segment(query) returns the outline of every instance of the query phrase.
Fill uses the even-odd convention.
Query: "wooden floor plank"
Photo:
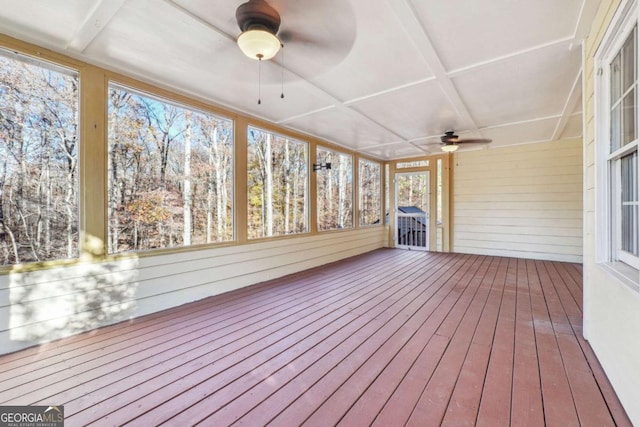
[[[552,298],[556,298],[562,305],[566,318],[573,326],[573,334],[556,333],[556,338],[566,371],[567,376],[572,392],[574,402],[579,419],[582,424],[591,423],[604,426],[615,425],[599,388],[592,375],[584,375],[591,372],[580,348],[575,332],[579,328],[579,324],[571,319],[579,316],[578,306],[568,291],[566,282],[562,278],[554,264],[546,262],[543,264],[546,271],[548,280],[550,284],[548,294]],[[594,404],[601,399],[601,404]]]
[[[538,363],[538,359],[534,327],[534,321],[531,304],[530,290],[527,273],[526,260],[518,260],[517,265],[518,270],[517,281],[516,314],[512,397],[511,425],[525,427],[544,426],[544,415]]]
[[[327,337],[316,334],[308,343],[300,343],[296,345],[296,358],[289,354],[282,354],[282,361],[273,358],[260,367],[261,375],[246,375],[223,389],[209,395],[200,403],[209,407],[222,407],[220,411],[203,412],[194,407],[187,409],[168,422],[172,424],[189,424],[199,421],[204,417],[209,416],[206,422],[215,425],[225,425],[232,422],[261,403],[266,398],[288,383],[301,373],[332,352],[339,353],[337,347],[347,345],[349,341],[353,343],[358,343],[372,333],[367,325],[381,322],[379,316],[384,316],[386,311],[395,304],[412,300],[410,289],[405,286],[414,276],[409,276],[404,280],[396,283],[388,289],[393,291],[381,295],[384,301],[373,300],[366,304],[351,307],[350,315],[357,317],[343,328],[337,321],[336,327],[340,329],[335,332],[330,331]],[[435,271],[446,266],[440,261],[434,264],[424,264],[425,271],[414,270],[415,277],[427,274],[431,265]],[[234,399],[241,395],[247,396],[242,399]]]
[[[326,281],[353,269],[353,265],[338,262],[328,276],[320,267],[291,275],[276,282],[266,282],[250,288],[244,288],[217,296],[213,299],[206,299],[190,304],[186,307],[177,307],[129,321],[120,323],[29,349],[13,354],[4,356],[0,361],[0,373],[8,376],[20,376],[24,373],[19,367],[29,366],[31,371],[43,366],[52,367],[58,359],[68,363],[76,364],[73,358],[79,354],[85,354],[123,342],[138,342],[157,330],[163,330],[168,326],[177,325],[183,328],[185,324],[192,325],[198,322],[198,316],[220,309],[222,317],[233,314],[233,308],[245,311],[256,305],[264,305],[272,301],[278,301],[282,294],[292,298],[296,294],[287,286],[294,285],[299,281],[303,280],[323,286]],[[376,257],[372,257],[365,265],[354,267],[364,271],[370,266],[376,265]],[[174,318],[173,313],[179,313],[179,319]]]
[[[451,397],[442,425],[454,427],[461,426],[472,426],[476,424],[477,417],[491,349],[491,340],[497,319],[504,286],[504,279],[496,280],[500,258],[493,258],[491,267],[483,281],[489,288],[489,294],[476,328],[473,338]]]
[[[591,373],[596,381],[613,419],[616,425],[620,427],[630,427],[632,426],[623,408],[601,366],[587,341],[583,338],[579,337],[578,342],[583,352],[585,359],[589,366]]]
[[[47,377],[47,386],[39,388],[37,393],[31,393],[30,397],[35,397],[38,401],[48,398],[50,394],[61,393],[69,383],[81,384],[99,377],[105,377],[108,381],[110,372],[121,372],[124,368],[135,369],[148,369],[154,362],[150,355],[162,352],[173,355],[173,351],[181,354],[188,349],[204,346],[209,342],[223,343],[237,341],[238,337],[232,334],[236,331],[245,331],[251,324],[254,330],[258,330],[267,324],[273,324],[272,312],[268,311],[256,319],[251,318],[251,312],[243,314],[240,319],[235,318],[235,309],[227,312],[231,319],[229,323],[222,322],[216,311],[208,311],[208,322],[203,322],[204,326],[203,331],[198,328],[199,323],[193,325],[193,330],[184,335],[184,327],[174,332],[176,339],[165,329],[159,329],[152,337],[151,341],[143,341],[118,352],[109,351],[100,353],[100,357],[91,360],[85,364],[77,364],[75,377],[71,378],[66,377],[65,372],[61,371]],[[0,401],[10,402],[19,398],[24,390],[29,390],[32,384],[26,383],[22,386],[13,388],[10,393],[0,392]],[[291,307],[279,301],[272,309],[282,312],[301,311],[306,307],[297,303],[297,292],[295,297],[288,299],[292,302]],[[306,292],[313,290],[314,294],[323,298],[331,294],[329,290],[321,286],[317,289],[311,286]],[[345,291],[338,285],[337,292]],[[258,299],[255,304],[261,304]],[[206,341],[202,342],[203,337]]]
[[[417,403],[408,421],[409,425],[425,425],[429,423],[440,423],[445,414],[465,360],[480,318],[489,295],[489,287],[481,286],[488,272],[488,264],[484,270],[478,269],[473,272],[473,276],[459,302],[454,308],[443,324],[436,333],[442,335],[449,330],[447,320],[458,318],[458,324],[452,334],[450,344]],[[460,396],[463,390],[459,387],[457,399],[467,400],[470,396]],[[464,389],[466,394],[472,390]],[[468,368],[473,366],[467,363]],[[453,405],[460,403],[458,400]]]
[[[529,283],[532,288],[540,288],[544,293],[540,295],[532,295],[532,311],[534,315],[534,327],[538,354],[544,412],[546,425],[578,426],[579,422],[565,368],[556,337],[556,333],[568,333],[566,316],[560,314],[561,306],[555,297],[549,278],[543,263],[538,261],[527,262],[527,269],[529,273]],[[558,406],[557,402],[565,402]]]
[[[317,268],[0,357],[0,404],[64,404],[69,425],[267,425],[335,425],[350,426],[443,425],[447,426],[632,425],[582,332],[582,266],[575,264],[456,254],[444,254],[394,250],[380,250]]]
[[[476,425],[483,426],[509,426],[511,415],[513,363],[514,351],[516,294],[517,285],[516,280],[516,259],[504,259],[500,267],[506,267],[505,283],[488,366]]]
[[[423,296],[429,300],[426,305],[420,300],[413,299],[409,305],[405,305],[402,312],[389,312],[387,317],[379,317],[380,324],[374,334],[354,348],[347,348],[334,354],[305,372],[274,395],[285,395],[289,401],[294,400],[281,411],[281,405],[274,406],[271,401],[265,402],[244,417],[239,420],[243,425],[259,425],[268,420],[280,425],[298,425],[305,421],[319,405],[323,403],[330,395],[338,387],[384,342],[400,327],[404,319],[411,311],[419,308],[436,309],[455,285],[454,281],[448,280],[465,267],[466,257],[458,256],[456,264],[449,270],[440,274],[428,289],[434,289],[442,292],[431,293],[437,297],[431,299],[429,293]],[[272,400],[280,403],[280,398],[276,397]]]
[[[110,390],[110,393],[115,393],[109,401],[112,407],[107,416],[112,419],[122,418],[123,422],[133,417],[131,407],[139,407],[138,411],[150,411],[154,408],[161,405],[167,400],[173,399],[175,404],[174,395],[167,393],[157,393],[158,390],[176,390],[175,395],[183,395],[178,391],[188,392],[192,388],[218,373],[224,372],[240,362],[250,366],[260,357],[268,358],[266,351],[277,353],[278,347],[271,348],[269,344],[276,344],[295,333],[304,334],[303,328],[333,311],[340,310],[340,306],[331,304],[339,300],[344,308],[361,297],[365,297],[375,289],[362,282],[358,289],[362,293],[354,292],[351,299],[345,299],[343,294],[325,295],[332,298],[318,307],[318,301],[309,300],[302,304],[295,302],[295,311],[305,315],[290,323],[291,313],[285,312],[273,313],[269,320],[270,327],[261,331],[254,330],[251,337],[245,337],[241,340],[234,340],[239,344],[231,346],[216,341],[215,348],[203,345],[204,354],[195,353],[190,356],[197,356],[186,364],[179,358],[174,359],[178,366],[163,364],[163,372],[155,372],[151,379],[145,379],[146,372],[140,377],[135,378],[136,386],[122,391]],[[392,277],[414,259],[409,258],[404,262],[398,263],[384,274],[376,269],[372,269],[364,278],[372,278],[376,276],[382,281],[388,276]],[[81,414],[80,419],[84,422],[106,416],[106,413],[98,412],[98,408],[92,407],[88,413]],[[152,396],[152,398],[144,398],[144,405],[137,402],[140,396]],[[305,311],[308,307],[315,307],[315,312]],[[222,383],[217,386],[222,387],[226,384]],[[233,372],[227,374],[232,376]]]
[[[448,319],[456,317],[459,324],[463,315],[473,299],[473,295],[478,288],[490,263],[489,259],[478,259],[469,271],[458,282],[464,289],[458,296],[449,294],[449,298],[455,298],[456,302],[443,322],[439,326],[418,311],[414,323],[408,322],[403,326],[409,336],[397,335],[380,347],[372,357],[364,364],[323,403],[306,422],[313,424],[326,421],[332,424],[340,423],[346,426],[359,422],[371,423],[388,399],[388,396],[406,374],[408,367],[413,364],[421,349],[432,335],[448,336],[442,332],[444,324],[450,327]],[[405,344],[416,342],[411,348]],[[451,336],[456,330],[447,330]],[[360,403],[355,409],[353,402]],[[379,386],[374,393],[376,382]],[[348,412],[348,416],[342,416]]]

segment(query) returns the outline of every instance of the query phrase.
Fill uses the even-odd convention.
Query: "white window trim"
[[[609,26],[595,55],[594,92],[594,118],[596,182],[595,189],[595,221],[596,225],[595,236],[596,262],[626,285],[637,291],[640,289],[640,273],[635,257],[626,260],[636,268],[631,267],[621,262],[612,261],[614,250],[611,243],[611,222],[620,218],[611,218],[610,191],[609,165],[612,160],[637,149],[639,144],[638,139],[632,143],[622,147],[613,153],[609,153],[610,106],[609,79],[609,65],[620,50],[635,25],[639,25],[638,33],[640,36],[640,9],[638,5],[638,0],[623,0]],[[636,94],[636,128],[640,135],[640,94]],[[636,46],[636,67],[640,71],[640,37]],[[620,244],[620,238],[616,235],[616,245]]]

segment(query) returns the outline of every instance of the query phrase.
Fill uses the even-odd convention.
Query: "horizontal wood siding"
[[[573,262],[582,262],[582,141],[577,139],[459,153],[455,154],[452,164],[453,172],[453,248],[454,252]]]
[[[599,263],[596,256],[596,246],[604,242],[598,242],[596,236],[596,194],[597,190],[596,173],[596,145],[607,144],[607,141],[595,141],[595,96],[594,89],[597,76],[594,56],[616,12],[623,3],[618,0],[602,0],[597,14],[588,37],[585,41],[583,62],[584,76],[584,119],[585,125],[584,136],[584,170],[585,174],[584,191],[585,202],[584,210],[584,334],[592,347],[634,425],[640,425],[640,339],[640,295],[622,282]]]
[[[215,248],[99,263],[85,263],[73,266],[0,276],[0,353],[8,353],[37,343],[44,342],[172,307],[367,252],[383,247],[386,231],[382,226],[358,230],[259,242],[250,244]]]

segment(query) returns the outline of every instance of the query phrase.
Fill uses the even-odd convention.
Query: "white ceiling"
[[[269,0],[283,18],[280,33],[291,35],[282,55],[262,64],[262,105],[257,105],[258,62],[245,57],[234,44],[239,31],[235,21],[235,9],[245,0],[0,0],[0,28],[1,32],[167,88],[177,90],[382,159],[409,157],[439,151],[438,145],[432,145],[445,130],[453,129],[462,136],[491,138],[493,147],[581,136],[581,44],[598,6],[598,0]],[[280,98],[283,75],[285,98]]]

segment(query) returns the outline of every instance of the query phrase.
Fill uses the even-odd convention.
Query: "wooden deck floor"
[[[0,357],[0,404],[64,404],[67,425],[100,425],[173,426],[271,425],[418,426],[513,426],[631,425],[587,342],[581,338],[581,265],[469,255],[424,253],[398,250],[380,250],[368,254],[59,341]]]

